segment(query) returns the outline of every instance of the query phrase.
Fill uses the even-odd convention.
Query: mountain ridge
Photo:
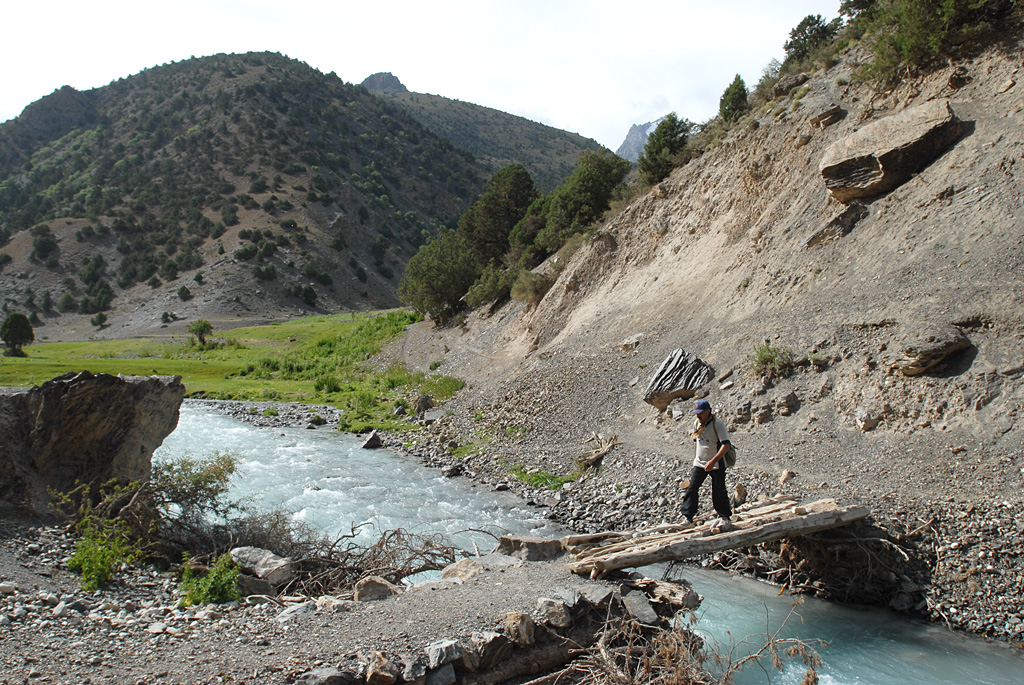
[[[602,151],[605,147],[590,139],[491,108],[437,95],[409,92],[399,79],[388,73],[378,73],[366,78],[361,84],[391,103],[403,108],[430,130],[470,152],[493,172],[514,163],[523,164],[541,192],[550,192],[572,172],[580,155],[587,150]]]

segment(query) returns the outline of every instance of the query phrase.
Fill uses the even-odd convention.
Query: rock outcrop
[[[665,411],[670,403],[677,398],[687,399],[694,396],[696,390],[713,379],[713,370],[693,354],[679,348],[672,352],[663,362],[648,384],[644,394],[644,401],[655,407],[661,412]]]
[[[848,137],[833,144],[825,153],[819,167],[827,188],[838,201],[846,203],[857,198],[876,196],[896,188],[933,161],[958,140],[962,130],[961,124],[945,100],[936,100],[909,109],[866,126]]]
[[[0,497],[40,509],[48,502],[47,490],[68,491],[79,482],[98,485],[113,479],[124,481],[147,479],[151,474],[151,454],[176,426],[185,390],[180,377],[123,377],[83,372],[76,374],[66,374],[27,391],[0,396]]]
[[[907,376],[915,376],[930,370],[952,355],[971,347],[970,341],[960,329],[950,324],[944,325],[927,325],[914,328],[914,332],[903,337],[900,342],[902,356],[894,366]]]

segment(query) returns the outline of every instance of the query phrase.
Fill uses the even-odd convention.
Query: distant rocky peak
[[[403,85],[399,79],[389,72],[380,72],[371,75],[364,80],[361,85],[371,92],[380,93],[404,93],[409,90]]]
[[[636,163],[639,156],[642,153],[648,137],[660,122],[667,117],[663,116],[657,120],[643,124],[636,124],[632,125],[625,139],[616,152],[617,155],[634,163]]]

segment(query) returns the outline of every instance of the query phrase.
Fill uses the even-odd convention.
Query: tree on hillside
[[[200,345],[206,345],[206,337],[213,333],[213,328],[209,321],[201,318],[190,323],[187,329],[189,333],[195,337]]]
[[[790,33],[790,39],[783,45],[787,56],[785,62],[799,62],[805,59],[820,46],[832,40],[842,25],[842,20],[838,18],[826,23],[821,15],[807,15]]]
[[[643,181],[649,185],[653,185],[666,178],[676,164],[674,158],[685,149],[686,143],[693,127],[693,123],[683,119],[679,119],[675,112],[672,112],[662,120],[648,137],[643,150],[637,159],[638,170]]]
[[[447,325],[462,305],[461,299],[467,292],[480,273],[480,268],[475,254],[466,238],[458,232],[445,230],[434,237],[411,258],[402,281],[399,286],[399,294],[403,301],[419,313],[428,315],[440,326]]]
[[[22,313],[15,312],[8,315],[0,328],[0,338],[7,345],[7,356],[25,356],[22,347],[34,341],[34,332],[28,317]]]
[[[573,234],[581,232],[593,225],[609,207],[613,192],[621,183],[631,166],[628,161],[612,153],[596,153],[587,151],[581,156],[576,168],[567,180],[553,192],[547,208],[547,220],[545,226],[537,233],[535,243],[549,254],[556,252]]]
[[[738,73],[734,79],[724,92],[720,99],[720,115],[723,121],[729,123],[736,121],[749,108],[748,99],[748,93],[745,83]]]
[[[514,164],[505,167],[494,174],[481,198],[465,211],[459,221],[458,230],[466,239],[478,257],[481,267],[505,254],[509,248],[509,236],[513,228],[523,217],[527,209],[538,196],[531,177],[522,164]]]

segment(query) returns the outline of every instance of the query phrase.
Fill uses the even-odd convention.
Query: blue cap
[[[705,400],[700,400],[695,403],[695,406],[692,412],[693,414],[697,414],[704,411],[711,411],[711,406],[709,402]]]

